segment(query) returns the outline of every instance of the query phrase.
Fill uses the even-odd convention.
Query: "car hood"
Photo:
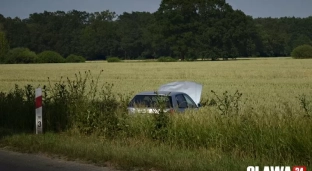
[[[201,95],[202,91],[202,85],[195,82],[183,81],[179,81],[177,82],[173,82],[166,84],[162,85],[158,90],[159,91],[167,91],[182,92],[187,94],[193,99],[196,104],[199,104],[200,102]]]

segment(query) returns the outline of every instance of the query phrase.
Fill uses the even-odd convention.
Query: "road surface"
[[[10,151],[4,149],[0,149],[0,171],[118,171],[114,169],[106,167],[99,167],[87,164],[84,164],[76,162],[66,161],[59,159],[52,159],[43,155],[28,154],[24,154]]]

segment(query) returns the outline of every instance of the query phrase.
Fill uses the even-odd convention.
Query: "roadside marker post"
[[[42,90],[41,88],[37,88],[35,91],[35,97],[36,111],[35,109],[36,115],[36,134],[42,134],[43,130],[42,119]]]

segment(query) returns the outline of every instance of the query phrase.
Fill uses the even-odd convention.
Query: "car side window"
[[[182,94],[178,94],[180,95],[176,95],[176,98],[178,105],[179,108],[188,108],[187,102],[185,98]]]
[[[184,96],[186,100],[188,107],[189,108],[197,108],[197,105],[195,103],[188,95],[184,94]]]

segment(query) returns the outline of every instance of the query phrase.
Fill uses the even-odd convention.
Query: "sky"
[[[23,19],[29,17],[29,14],[37,12],[38,13],[45,11],[58,11],[56,10],[64,11],[75,10],[91,12],[101,11],[108,10],[116,12],[118,14],[122,14],[123,12],[142,11],[155,12],[158,8],[161,0],[0,0],[0,13],[6,17],[18,17]],[[245,14],[249,15],[255,18],[260,17],[282,17],[286,16],[305,17],[312,16],[312,0],[226,0],[234,9],[238,9],[242,10]]]

